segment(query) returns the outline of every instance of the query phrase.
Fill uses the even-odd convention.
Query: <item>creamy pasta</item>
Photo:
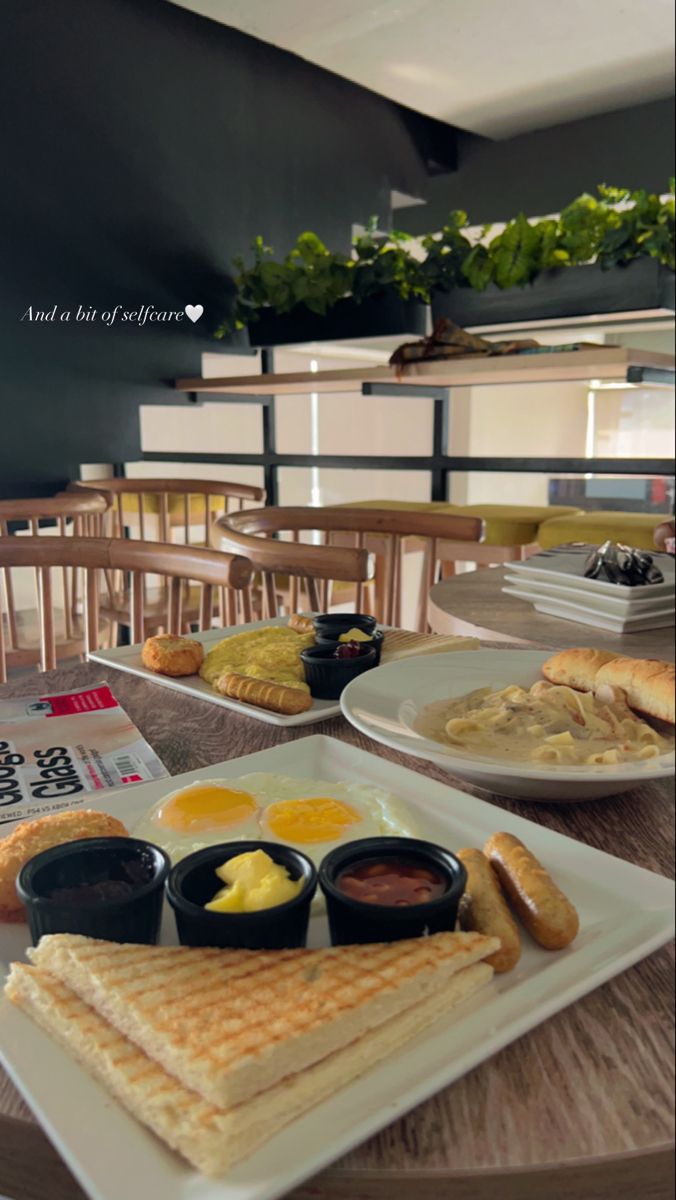
[[[437,702],[424,708],[415,722],[415,729],[423,735],[478,756],[517,761],[536,761],[555,764],[614,764],[653,758],[674,748],[674,741],[663,736],[629,709],[623,693],[614,688],[609,698],[539,681],[528,690],[515,684],[496,692],[486,687],[459,698]]]

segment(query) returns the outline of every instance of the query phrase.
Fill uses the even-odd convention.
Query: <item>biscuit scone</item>
[[[162,634],[147,638],[142,651],[142,661],[144,666],[153,672],[173,677],[180,677],[197,674],[204,660],[204,648],[198,640],[177,635]]]

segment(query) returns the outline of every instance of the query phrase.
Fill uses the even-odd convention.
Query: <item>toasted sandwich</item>
[[[64,984],[44,970],[18,963],[13,964],[5,994],[66,1049],[138,1119],[206,1176],[218,1177],[239,1160],[249,1155],[279,1130],[373,1066],[486,983],[493,970],[481,961],[460,971],[442,989],[311,1066],[284,1079],[271,1088],[230,1109],[219,1108],[185,1086],[119,1032]]]
[[[423,655],[446,653],[453,651],[465,651],[478,649],[480,645],[479,639],[471,636],[426,634],[412,631],[393,629],[385,633],[381,654],[381,664],[385,664],[405,658],[416,657]]]
[[[311,950],[253,951],[152,947],[109,943],[72,935],[49,935],[31,953],[34,964],[67,985],[86,1003],[184,1085],[218,1107],[229,1110],[367,1035],[389,1020],[435,996],[444,995],[453,976],[496,951],[499,940],[469,933],[446,933],[402,941]]]

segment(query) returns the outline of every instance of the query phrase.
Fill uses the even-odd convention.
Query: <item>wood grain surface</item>
[[[538,613],[528,601],[503,593],[504,577],[509,567],[496,567],[488,570],[468,572],[435,584],[430,590],[428,604],[428,620],[433,631],[440,634],[465,633],[484,635],[486,630],[515,639],[536,642],[559,649],[590,645],[634,657],[674,659],[674,627],[621,634],[612,633],[595,627]]]
[[[561,1012],[386,1129],[293,1193],[294,1200],[393,1200],[534,1200],[541,1197],[584,1200],[635,1196],[656,1200],[671,1196],[670,1169],[673,1121],[672,955],[665,948]],[[425,776],[452,783],[471,793],[471,788],[434,767],[379,747],[339,718],[306,728],[279,729],[95,663],[19,680],[0,689],[0,698],[33,695],[107,680],[121,703],[173,775],[321,732],[420,772],[422,795]],[[673,802],[669,786],[655,782],[615,798],[576,805],[537,805],[489,796],[497,805],[651,870],[670,876],[673,838]],[[0,1191],[21,1200],[80,1200],[83,1194],[43,1135],[7,1077],[0,1076]]]

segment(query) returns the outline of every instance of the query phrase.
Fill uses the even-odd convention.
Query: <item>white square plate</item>
[[[531,591],[515,586],[507,586],[502,588],[503,593],[527,600],[540,613],[615,633],[634,632],[670,627],[675,624],[675,614],[673,605],[638,615],[617,616],[595,611],[585,606],[547,595],[538,595]]]
[[[580,911],[581,931],[573,946],[555,955],[542,950],[524,936],[524,953],[515,971],[496,978],[483,991],[430,1028],[397,1054],[280,1132],[261,1149],[218,1182],[203,1179],[132,1118],[30,1019],[3,1000],[0,1006],[0,1052],[4,1065],[76,1177],[94,1200],[269,1200],[279,1197],[524,1033],[667,942],[673,931],[673,887],[668,880],[579,843],[459,791],[321,734],[174,778],[170,787],[204,777],[234,777],[256,770],[338,781],[358,781],[384,788],[402,798],[417,817],[421,835],[451,848],[481,844],[496,830],[507,830],[522,838],[551,871]],[[117,795],[111,791],[103,797],[108,811],[131,823],[168,790],[168,782],[157,781]],[[0,926],[0,956],[6,961],[26,945],[27,927]],[[311,945],[326,942],[326,921],[321,915],[311,921]]]
[[[88,659],[139,676],[160,685],[232,710],[257,720],[282,727],[300,726],[319,722],[340,713],[340,700],[327,700],[313,699],[312,708],[300,714],[285,715],[265,710],[221,695],[197,674],[180,678],[173,678],[150,671],[143,665],[141,655],[142,644],[117,647],[112,650],[89,652]],[[206,653],[226,637],[254,629],[270,626],[287,626],[289,617],[278,617],[267,620],[195,633],[190,635],[204,644]]]
[[[573,579],[560,582],[527,577],[525,573],[511,573],[508,568],[504,577],[505,582],[518,588],[533,599],[553,599],[575,604],[593,613],[598,613],[620,620],[631,619],[645,614],[663,610],[673,606],[674,597],[661,595],[653,596],[651,588],[634,588],[634,593],[639,592],[644,593],[630,602],[624,598],[582,589]]]
[[[645,599],[648,595],[653,598],[660,597],[666,601],[673,600],[675,592],[676,566],[673,556],[653,551],[653,557],[664,577],[664,583],[635,587],[612,583],[605,578],[589,578],[584,576],[584,563],[593,546],[558,546],[536,554],[523,561],[510,563],[509,570],[526,579],[549,581],[575,587],[581,595],[603,595],[623,601],[631,608]]]

